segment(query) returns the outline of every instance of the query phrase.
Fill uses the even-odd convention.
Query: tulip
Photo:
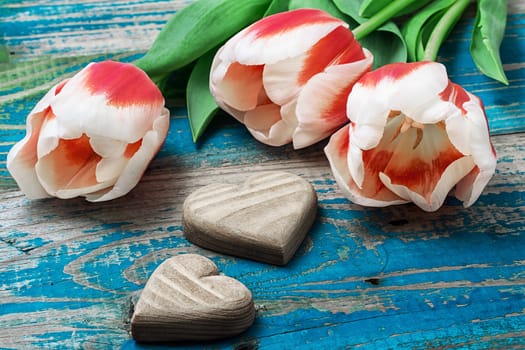
[[[63,81],[51,89],[38,103],[27,118],[26,136],[12,147],[7,157],[7,168],[23,192],[31,199],[50,197],[67,198],[83,196],[90,201],[104,201],[125,195],[137,184],[149,163],[158,151],[167,134],[169,123],[169,112],[164,106],[164,100],[160,91],[144,72],[130,64],[107,61],[99,63],[91,63],[71,78]]]
[[[347,121],[345,110],[346,98],[356,80],[365,72],[371,69],[373,58],[370,52],[360,46],[353,36],[346,23],[322,11],[314,9],[299,9],[269,16],[249,26],[230,39],[217,53],[213,61],[210,73],[210,90],[219,106],[245,125],[251,134],[262,143],[279,146],[292,142],[295,149],[306,147],[330,135]]]
[[[496,169],[496,154],[489,137],[488,123],[481,100],[449,80],[444,65],[435,62],[391,63],[365,75],[355,84],[347,102],[347,112],[350,123],[334,134],[325,149],[333,173],[340,188],[351,201],[364,206],[382,206],[412,202],[426,211],[436,211],[440,206],[455,185],[455,196],[467,207],[475,203]]]

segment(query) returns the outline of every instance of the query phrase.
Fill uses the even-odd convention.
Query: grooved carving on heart
[[[255,311],[251,292],[240,282],[233,278],[218,274],[217,266],[209,259],[195,254],[182,254],[171,258],[165,261],[154,271],[142,292],[131,320],[131,332],[134,339],[140,342],[159,342],[218,339],[239,334],[248,328],[253,322],[255,315]]]
[[[248,178],[241,186],[229,184],[212,184],[199,189],[188,196],[184,203],[183,214],[183,222],[184,234],[188,240],[200,246],[219,252],[278,265],[284,265],[289,261],[301,243],[315,219],[317,207],[317,199],[315,191],[309,182],[294,174],[279,171],[256,174]]]

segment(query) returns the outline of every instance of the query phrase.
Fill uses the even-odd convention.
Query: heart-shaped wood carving
[[[242,283],[233,278],[218,274],[217,266],[210,259],[194,254],[182,254],[171,258],[165,261],[154,271],[142,292],[131,320],[131,332],[134,339],[140,342],[161,342],[217,339],[239,334],[248,328],[254,321],[255,311],[251,293]]]
[[[269,172],[250,176],[242,186],[227,184],[214,184],[206,186],[189,195],[184,203],[183,214],[184,233],[188,240],[200,246],[219,252],[278,265],[284,265],[289,261],[302,241],[315,219],[317,207],[316,193],[311,184],[298,176],[287,172]]]

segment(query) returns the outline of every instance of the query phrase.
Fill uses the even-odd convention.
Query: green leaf
[[[389,21],[381,26],[375,31],[360,39],[361,44],[373,53],[374,57],[374,69],[389,63],[398,62],[406,62],[407,58],[407,48],[403,36],[395,23]],[[333,0],[333,2],[340,11],[352,18],[355,23],[362,24],[369,20],[359,15],[359,5],[356,1],[340,0]]]
[[[506,24],[507,10],[507,1],[503,0],[479,0],[477,14],[472,34],[470,49],[471,55],[476,65],[482,73],[489,77],[508,85],[508,80],[503,69],[499,50],[504,34]]]
[[[371,17],[390,4],[394,0],[364,0],[359,8],[359,15],[367,18]],[[396,17],[414,12],[415,11],[427,4],[431,0],[420,0],[408,6],[397,14],[394,16]]]
[[[195,142],[197,141],[211,121],[219,108],[210,92],[209,85],[209,75],[212,62],[217,50],[212,50],[200,58],[193,69],[188,81],[187,90],[187,105],[188,117],[193,140]]]
[[[290,0],[289,9],[292,10],[302,8],[314,8],[322,10],[328,13],[334,17],[338,18],[345,21],[349,18],[342,12],[329,0]]]
[[[265,13],[264,16],[265,17],[278,13],[287,11],[288,9],[289,4],[290,0],[273,0],[268,8]]]
[[[197,61],[195,61],[191,64],[187,65],[171,73],[162,83],[161,90],[164,97],[166,101],[165,103],[167,107],[171,107],[183,105],[186,103],[186,95],[189,78]]]
[[[408,57],[410,61],[417,61],[418,46],[422,48],[423,52],[430,33],[425,39],[422,35],[422,31],[428,32],[428,28],[435,24],[436,17],[441,17],[446,9],[450,7],[454,2],[456,0],[437,0],[425,7],[416,14],[408,21],[405,24],[402,28],[402,32],[404,36],[408,51]]]
[[[457,0],[448,8],[444,12],[440,18],[434,18],[435,16],[431,18],[429,26],[432,28],[431,33],[425,45],[422,56],[418,50],[418,60],[435,61],[437,58],[439,49],[463,14],[469,5],[471,0]],[[437,20],[434,24],[433,22]]]
[[[136,65],[143,70],[155,81],[161,80],[172,72],[192,62],[210,50],[224,42],[243,28],[262,18],[272,0],[197,0],[176,13],[167,23],[158,35],[151,48],[146,55],[137,61]]]
[[[426,46],[436,26],[445,14],[447,10],[447,8],[435,13],[428,19],[419,31],[416,40],[415,56],[411,61],[420,61],[424,59]],[[432,59],[435,60],[435,58]]]

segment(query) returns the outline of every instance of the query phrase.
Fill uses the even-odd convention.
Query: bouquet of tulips
[[[134,187],[167,135],[169,116],[161,91],[166,93],[175,79],[187,86],[185,97],[194,141],[199,138],[219,108],[244,124],[255,139],[272,147],[292,143],[295,149],[307,147],[329,137],[325,152],[337,183],[351,201],[366,206],[381,206],[412,202],[426,211],[437,210],[454,187],[456,196],[467,207],[475,202],[495,171],[496,155],[490,140],[487,120],[481,99],[449,80],[445,67],[437,61],[439,48],[471,2],[462,0],[197,0],[174,15],[159,34],[150,50],[133,65],[108,61],[91,64],[72,78],[53,88],[32,111],[27,120],[27,135],[9,152],[7,166],[23,191],[31,198],[54,197],[69,198],[81,195],[92,201],[108,200],[124,195]],[[505,26],[507,3],[499,0],[480,0],[475,3],[477,14],[472,34],[471,55],[478,68],[486,75],[507,84],[499,55],[499,49]]]

